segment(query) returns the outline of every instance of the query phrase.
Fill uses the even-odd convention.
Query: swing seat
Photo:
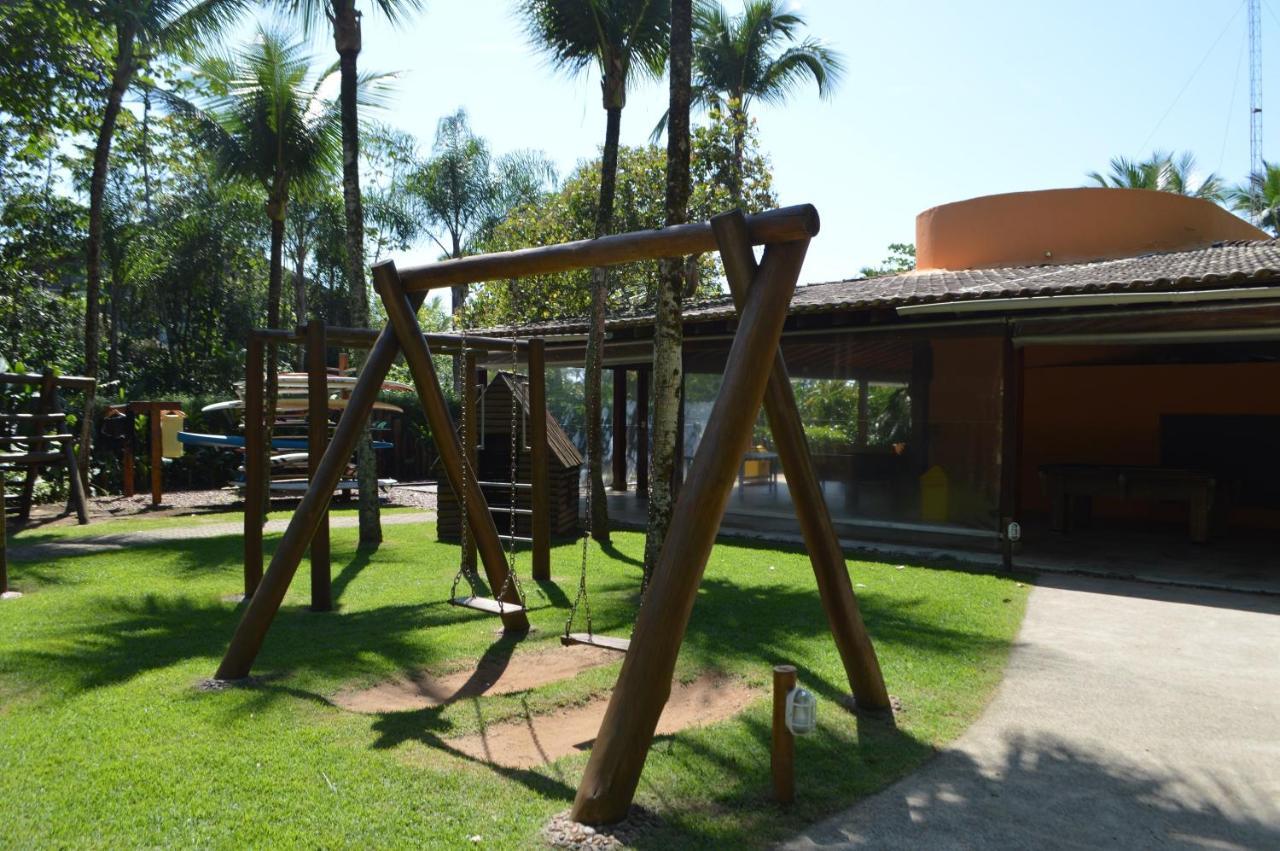
[[[523,613],[525,609],[524,605],[504,602],[495,599],[472,596],[466,596],[449,599],[451,605],[497,615]]]
[[[567,646],[580,645],[597,647],[626,654],[629,649],[630,639],[621,638],[591,633],[572,633],[560,636],[562,645]]]

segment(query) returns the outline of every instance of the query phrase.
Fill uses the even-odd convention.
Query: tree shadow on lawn
[[[74,646],[56,651],[19,651],[11,654],[16,667],[44,670],[46,680],[61,681],[74,692],[116,685],[149,671],[167,668],[194,659],[209,659],[208,676],[212,676],[243,610],[188,596],[147,596],[99,598],[100,619],[91,625],[79,624],[65,636]],[[466,621],[468,615],[442,603],[394,605],[333,615],[313,613],[303,605],[284,605],[276,617],[255,671],[269,678],[306,671],[337,678],[351,677],[361,665],[353,660],[375,654],[401,669],[419,668],[437,661],[429,644],[407,638],[412,633]]]

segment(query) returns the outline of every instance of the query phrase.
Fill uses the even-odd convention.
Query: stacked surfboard
[[[280,494],[300,494],[306,490],[310,456],[308,442],[308,374],[301,372],[280,373],[270,458],[271,470],[271,491]],[[212,434],[181,432],[178,439],[186,446],[213,448],[244,453],[245,441],[244,434]],[[348,396],[356,381],[355,376],[331,372],[326,378],[329,391],[330,429],[349,401]],[[228,412],[242,433],[245,388],[242,380],[236,383],[236,398],[204,406],[203,413]],[[358,487],[353,458],[336,491],[353,491]],[[383,392],[409,392],[412,388],[400,382],[384,381],[382,387]],[[374,403],[374,412],[399,413],[403,410],[394,404],[379,401]],[[394,444],[384,439],[375,439],[372,445],[375,450],[390,450]],[[379,479],[379,489],[385,491],[396,483],[395,479]],[[232,486],[244,488],[244,464],[239,467],[241,476]],[[376,422],[370,427],[373,432],[387,432],[387,427]]]

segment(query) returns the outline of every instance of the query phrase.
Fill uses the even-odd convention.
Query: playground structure
[[[308,431],[305,443],[310,475],[313,481],[329,443],[330,382],[326,355],[330,346],[359,349],[375,347],[381,335],[375,330],[331,326],[314,319],[298,329],[259,329],[251,332],[246,351],[244,409],[245,490],[244,495],[244,597],[254,597],[263,576],[263,526],[265,521],[268,454],[265,445],[265,361],[267,345],[302,345],[308,380],[306,404]],[[545,415],[545,389],[541,342],[477,336],[462,337],[450,334],[428,334],[427,338],[437,353],[462,356],[474,364],[475,354],[515,348],[525,353],[530,365],[530,394]],[[549,533],[547,529],[546,429],[531,428],[532,465],[533,578],[549,578]],[[311,607],[315,612],[332,610],[332,598],[328,504],[326,499],[310,543]],[[384,368],[379,381],[370,388],[367,402],[357,400],[358,380],[341,410],[338,429],[351,418],[347,411],[357,409],[352,428],[360,428],[387,376]],[[342,482],[343,465],[329,490],[329,498]],[[354,442],[343,457],[348,460],[354,450]],[[273,438],[273,447],[281,444]]]
[[[466,515],[490,584],[508,608],[498,611],[506,631],[520,633],[530,628],[525,612],[509,589],[509,567],[482,492],[461,486],[474,473],[453,428],[432,360],[429,337],[423,335],[414,315],[431,288],[720,251],[739,317],[720,392],[678,500],[614,690],[572,808],[573,820],[602,824],[626,817],[665,702],[696,595],[759,410],[764,405],[801,524],[823,606],[856,701],[867,710],[889,711],[889,700],[874,648],[866,632],[838,541],[813,471],[779,341],[810,238],[819,231],[817,210],[807,205],[746,217],[737,211],[703,223],[443,262],[399,272],[390,260],[374,266],[374,280],[390,320],[376,341],[323,459],[231,641],[216,676],[227,681],[247,676],[308,544],[315,538],[343,462],[353,449],[378,386],[402,349],[438,444],[448,482],[468,502]],[[763,259],[757,265],[753,245],[765,245]]]
[[[10,470],[22,470],[22,480],[16,503],[10,510],[8,503],[9,494],[4,492],[10,485],[6,474],[0,483],[0,511],[3,515],[0,528],[0,594],[9,594],[7,571],[7,522],[11,511],[23,523],[29,519],[40,467],[66,467],[70,486],[68,510],[74,510],[81,526],[89,522],[85,483],[81,477],[73,449],[74,437],[66,427],[67,414],[59,393],[63,390],[86,390],[95,386],[95,379],[76,376],[57,376],[49,369],[40,374],[0,373],[0,384],[38,390],[30,399],[35,401],[34,411],[6,411],[0,414],[0,460],[0,473],[7,474]]]

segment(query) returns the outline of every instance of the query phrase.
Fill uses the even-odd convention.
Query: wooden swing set
[[[530,625],[509,576],[510,568],[481,490],[462,486],[474,472],[460,447],[416,312],[430,289],[720,251],[739,318],[720,390],[676,506],[616,684],[573,804],[572,819],[587,823],[609,823],[626,817],[666,701],[695,598],[759,410],[764,405],[815,574],[817,588],[853,693],[860,708],[888,712],[889,699],[872,642],[865,629],[840,547],[809,457],[799,414],[779,345],[784,324],[810,238],[820,229],[817,211],[808,204],[746,217],[738,210],[702,223],[435,263],[399,272],[390,260],[373,267],[374,280],[389,320],[374,346],[312,480],[238,626],[216,675],[221,681],[246,678],[325,509],[387,371],[402,349],[438,446],[446,478],[468,508],[464,513],[491,588],[498,590],[490,608],[508,632],[521,633]],[[766,246],[758,265],[752,248]]]

